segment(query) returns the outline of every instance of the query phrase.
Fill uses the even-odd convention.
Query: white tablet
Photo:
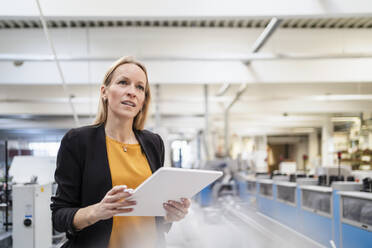
[[[165,210],[162,204],[170,200],[180,201],[180,198],[190,198],[223,175],[223,172],[209,170],[187,169],[162,167],[135,189],[132,197],[129,198],[137,201],[133,211],[129,213],[119,214],[122,216],[165,216]]]

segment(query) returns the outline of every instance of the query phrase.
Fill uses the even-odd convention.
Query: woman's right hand
[[[127,213],[133,211],[133,208],[128,208],[128,207],[136,205],[136,201],[127,200],[132,194],[133,189],[129,189],[124,185],[119,185],[121,186],[116,186],[111,189],[100,202],[94,205],[93,213],[97,221],[101,220],[105,220],[111,218],[115,215],[123,213]],[[127,207],[124,210],[123,207]]]
[[[132,195],[132,189],[128,189],[124,184],[120,186],[116,186],[111,189],[99,203],[83,208],[80,208],[76,213],[73,220],[73,225],[74,229],[78,231],[97,222],[101,220],[105,220],[111,218],[115,215],[123,213],[127,213],[133,211],[133,208],[128,208],[122,209],[123,207],[127,207],[136,205],[136,201],[131,201],[127,199]]]

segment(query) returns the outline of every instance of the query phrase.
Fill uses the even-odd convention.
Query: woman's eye
[[[120,80],[118,84],[123,84],[124,85],[128,84],[127,81],[122,80],[121,82]]]
[[[144,87],[140,85],[138,85],[137,88],[143,91],[144,89]]]

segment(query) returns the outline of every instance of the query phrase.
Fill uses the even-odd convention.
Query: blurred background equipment
[[[326,0],[289,1],[285,0],[246,0],[216,1],[200,0],[176,1],[115,1],[81,0],[79,6],[72,0],[56,1],[50,0],[16,1],[4,0],[0,13],[0,247],[22,246],[27,242],[27,247],[62,246],[65,236],[53,230],[49,221],[48,197],[56,191],[53,176],[55,162],[61,139],[69,129],[93,123],[98,105],[100,84],[106,69],[120,56],[131,55],[143,62],[148,69],[152,100],[146,128],[161,135],[165,146],[165,165],[180,168],[217,170],[225,173],[221,179],[205,188],[194,198],[190,215],[184,222],[175,223],[167,238],[169,248],[217,247],[351,247],[370,248],[372,241],[372,110],[372,16],[372,3],[367,0],[340,1]]]
[[[52,185],[54,181],[54,173],[56,166],[56,157],[21,156],[14,156],[9,173],[12,178],[12,197],[13,201],[12,216],[12,226],[13,248],[31,247],[36,248],[47,248],[52,246],[52,224],[50,206],[50,201],[52,194]]]
[[[35,248],[40,247],[51,247],[52,243],[52,228],[50,206],[50,198],[52,194],[52,184],[40,185],[32,183],[33,184],[13,185],[13,221],[12,219],[13,227],[13,248],[31,247]]]

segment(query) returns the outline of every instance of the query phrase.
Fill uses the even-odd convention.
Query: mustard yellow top
[[[125,144],[106,136],[106,142],[108,159],[113,187],[117,185],[125,185],[129,188],[135,189],[137,187],[147,178],[152,175],[151,169],[145,156],[141,151],[141,148],[139,144]],[[113,216],[113,226],[109,244],[109,248],[151,248],[155,247],[156,241],[156,225],[154,217],[121,216]]]

